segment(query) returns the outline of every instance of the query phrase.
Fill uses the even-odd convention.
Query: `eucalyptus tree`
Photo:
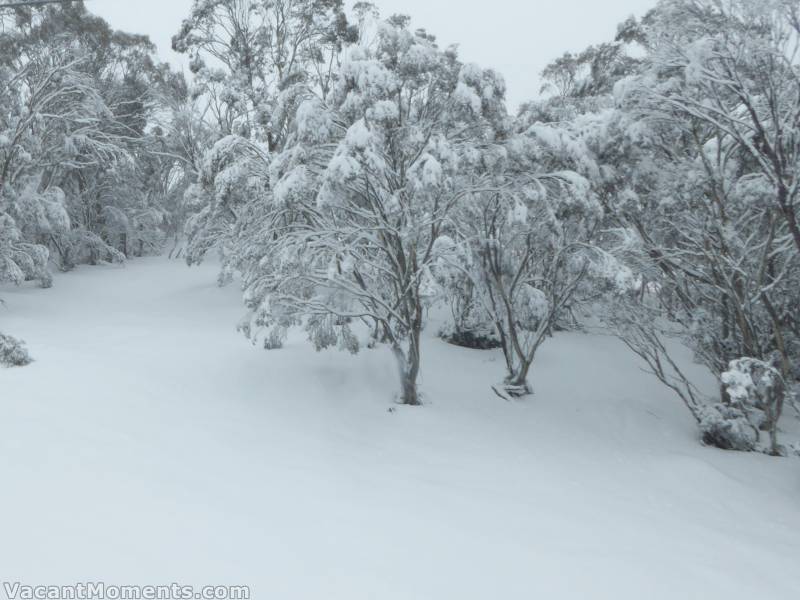
[[[412,405],[421,403],[416,381],[421,367],[421,336],[429,290],[435,285],[431,271],[437,243],[444,234],[455,206],[470,192],[487,186],[484,178],[465,179],[469,160],[485,147],[491,113],[501,101],[505,87],[496,75],[460,65],[453,50],[440,51],[429,34],[409,31],[407,18],[397,17],[382,24],[372,45],[351,50],[327,99],[309,98],[299,106],[293,131],[286,146],[270,165],[270,198],[261,223],[244,242],[258,257],[245,272],[246,300],[252,312],[243,329],[252,337],[271,347],[278,345],[289,327],[302,324],[317,349],[339,346],[355,353],[364,344],[387,343],[396,358],[400,376],[400,402]]]
[[[232,204],[253,209],[259,198],[247,184],[236,192],[225,181],[233,173],[228,167],[253,152],[268,162],[268,156],[283,147],[298,105],[308,93],[324,97],[334,83],[344,48],[358,38],[358,28],[347,23],[342,0],[195,0],[189,15],[173,39],[173,49],[189,55],[194,76],[193,94],[202,105],[201,114],[214,133],[209,155],[200,161],[197,180],[188,193],[186,205],[192,213],[189,223],[187,260],[191,264],[201,261],[211,247],[221,251],[226,271],[237,270],[236,259],[228,254],[239,229],[248,225],[239,219],[244,213]]]
[[[151,155],[144,151],[155,106],[150,92],[167,69],[152,62],[154,47],[145,37],[115,32],[103,20],[89,14],[80,1],[59,7],[18,9],[6,15],[6,27],[0,38],[2,50],[3,104],[9,108],[0,117],[0,187],[3,197],[0,213],[13,220],[23,242],[37,247],[36,259],[37,271],[46,271],[47,253],[65,270],[80,262],[123,260],[132,247],[144,250],[144,243],[155,243],[161,237],[160,198],[148,195],[140,164]]]
[[[565,68],[560,80],[572,81],[566,93],[551,100],[547,111],[528,110],[523,116],[527,124],[548,115],[570,123],[591,116],[603,125],[587,138],[604,176],[597,193],[607,213],[606,226],[617,229],[626,240],[625,256],[637,279],[638,294],[621,296],[609,319],[620,336],[665,384],[681,397],[700,426],[707,443],[744,449],[756,447],[747,432],[774,423],[763,407],[747,408],[733,400],[728,386],[721,384],[717,400],[702,395],[673,356],[667,338],[676,337],[693,351],[696,359],[719,378],[744,359],[778,367],[790,399],[798,380],[798,288],[800,277],[794,221],[796,216],[797,131],[797,4],[778,0],[762,2],[687,0],[664,0],[640,21],[629,20],[620,27],[616,47],[620,52],[634,44],[636,59],[617,61],[631,68],[606,71],[609,79],[588,96],[594,76],[568,65],[552,64],[550,76]]]

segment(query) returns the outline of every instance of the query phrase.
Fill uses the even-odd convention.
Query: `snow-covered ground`
[[[86,267],[56,278],[54,289],[1,288],[0,331],[26,339],[36,362],[27,368],[0,370],[0,579],[52,585],[101,580],[115,584],[249,584],[256,599],[609,599],[796,600],[800,595],[800,461],[712,450],[698,445],[694,426],[682,405],[644,373],[613,338],[564,333],[546,344],[532,374],[536,396],[513,404],[499,399],[488,386],[502,377],[502,359],[495,353],[457,349],[432,338],[426,342],[422,380],[427,406],[389,411],[396,385],[391,357],[381,350],[361,354],[317,353],[298,336],[283,350],[268,352],[252,347],[234,328],[243,311],[238,290],[216,288],[214,265],[194,269],[162,258],[135,261],[124,267]]]

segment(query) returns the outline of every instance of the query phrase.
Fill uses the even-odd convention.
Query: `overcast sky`
[[[510,108],[535,96],[539,87],[538,74],[549,61],[567,51],[581,50],[588,45],[612,39],[616,31],[616,25],[632,14],[639,16],[654,5],[657,0],[374,0],[384,16],[400,12],[411,15],[413,27],[423,27],[437,36],[442,46],[457,42],[463,60],[494,68],[503,74],[507,83]],[[158,46],[163,57],[176,65],[185,65],[185,58],[174,54],[170,48],[170,37],[179,30],[181,21],[188,13],[192,0],[87,0],[88,8],[108,20],[113,27],[131,32],[148,34]]]

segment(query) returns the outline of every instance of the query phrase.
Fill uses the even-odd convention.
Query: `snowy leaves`
[[[409,182],[410,188],[414,193],[430,196],[450,190],[456,185],[455,179],[459,173],[460,159],[450,142],[444,136],[436,135],[426,145],[420,157],[412,166],[409,172]]]
[[[311,184],[310,178],[305,167],[300,165],[290,171],[276,182],[272,193],[274,201],[280,205],[287,205],[296,204],[304,200]]]
[[[398,88],[400,83],[396,74],[384,66],[380,61],[372,57],[365,49],[353,49],[347,61],[342,66],[338,81],[331,94],[329,101],[338,106],[343,116],[348,119],[356,119],[364,115],[366,111],[381,101],[389,101]]]
[[[377,123],[385,127],[390,126],[400,117],[400,110],[395,101],[385,100],[379,100],[367,109],[366,114],[367,119]]]
[[[316,100],[306,100],[299,105],[295,116],[295,120],[297,131],[297,138],[300,143],[310,145],[327,143],[332,140],[336,132],[332,115],[320,101]]]
[[[282,147],[286,140],[294,110],[302,99],[313,93],[323,98],[331,88],[344,47],[356,41],[359,32],[348,23],[342,3],[301,0],[289,2],[269,2],[262,0],[197,0],[179,32],[173,39],[173,49],[188,54],[199,92],[198,98],[204,100],[225,133],[236,133],[267,143],[272,151]],[[222,68],[212,68],[205,65],[217,65]]]
[[[456,103],[476,116],[484,116],[499,129],[503,129],[506,125],[506,112],[504,103],[506,87],[502,76],[495,71],[490,69],[485,70],[473,64],[467,64],[461,67],[458,76],[458,82],[453,92],[453,97]]]
[[[0,59],[0,209],[0,215],[11,217],[19,234],[10,259],[26,279],[39,279],[48,286],[47,263],[50,258],[56,267],[67,270],[80,263],[123,259],[128,252],[142,253],[159,250],[165,211],[158,207],[168,194],[157,189],[158,172],[154,165],[167,163],[162,129],[150,126],[159,87],[180,84],[167,69],[156,67],[149,54],[155,49],[144,37],[113,32],[102,19],[90,17],[82,6],[73,5],[29,12],[29,20],[10,21],[0,34],[0,42],[6,50]],[[173,170],[167,187],[182,178]],[[21,278],[18,270],[12,279]]]

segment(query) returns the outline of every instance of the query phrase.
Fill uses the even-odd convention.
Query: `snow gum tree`
[[[735,360],[755,360],[778,369],[788,389],[798,387],[798,261],[792,221],[796,215],[797,117],[797,3],[687,0],[665,0],[639,22],[632,18],[620,27],[617,41],[553,63],[546,73],[559,94],[538,106],[530,105],[521,117],[526,125],[538,120],[557,121],[589,132],[582,135],[596,159],[602,177],[594,187],[605,210],[605,227],[615,229],[625,241],[619,253],[634,273],[636,293],[620,295],[607,317],[614,330],[663,382],[679,395],[699,424],[704,441],[724,448],[764,449],[751,425],[753,408],[744,409],[721,379]],[[708,397],[695,387],[671,352],[670,337],[692,349],[695,358],[720,380],[719,397]],[[610,60],[610,69],[593,68]]]
[[[782,2],[741,2],[663,2],[638,25],[646,55],[636,75],[619,82],[616,93],[620,111],[617,163],[625,183],[610,204],[615,215],[639,237],[647,285],[642,285],[643,302],[620,315],[623,338],[690,407],[708,443],[728,448],[753,449],[757,440],[748,441],[745,413],[722,382],[719,400],[709,411],[709,400],[702,397],[671,358],[661,337],[678,336],[719,379],[736,360],[754,360],[775,366],[789,386],[798,378],[797,293],[800,269],[796,243],[798,138],[797,133],[797,4]]]
[[[539,348],[561,323],[574,317],[581,307],[630,284],[630,272],[602,247],[599,232],[604,214],[591,180],[599,178],[599,172],[590,151],[577,134],[561,126],[536,123],[497,147],[495,160],[488,166],[498,184],[497,190],[475,194],[460,205],[457,221],[458,236],[454,246],[464,245],[469,259],[448,261],[448,249],[442,248],[440,266],[446,272],[454,268],[469,276],[484,311],[489,315],[499,338],[508,369],[503,390],[514,397],[531,393],[529,372]]]
[[[283,149],[299,103],[308,91],[323,97],[330,91],[338,71],[343,49],[358,38],[358,29],[348,23],[341,0],[195,0],[189,15],[173,39],[173,49],[189,55],[194,76],[193,95],[212,137],[208,155],[195,163],[198,174],[196,184],[188,190],[184,206],[189,215],[187,260],[191,265],[201,261],[210,248],[218,248],[223,260],[222,281],[226,281],[237,259],[229,254],[249,224],[261,194],[253,193],[254,179],[241,180],[239,199],[234,201],[234,170],[242,174],[253,171],[253,151],[258,155],[257,162],[269,161],[268,155]],[[242,169],[234,165],[240,160],[250,164]]]
[[[426,299],[434,285],[431,270],[435,248],[457,204],[469,193],[485,184],[484,179],[464,177],[466,156],[479,151],[492,135],[489,123],[504,93],[503,83],[495,74],[461,66],[453,51],[441,51],[427,34],[408,31],[408,19],[397,17],[380,26],[374,44],[353,49],[326,99],[308,98],[297,110],[295,129],[285,149],[271,164],[271,197],[260,235],[263,259],[245,274],[247,302],[253,311],[245,330],[254,338],[267,327],[266,344],[276,345],[289,326],[302,322],[317,349],[338,345],[355,353],[363,342],[356,327],[359,322],[369,333],[369,343],[385,343],[392,349],[400,372],[400,402],[411,405],[420,404],[417,381],[421,363],[421,341]]]
[[[153,108],[149,91],[168,75],[168,69],[156,66],[149,55],[155,50],[146,38],[113,31],[104,21],[87,13],[81,2],[58,7],[0,10],[4,26],[0,36],[0,102],[5,109],[0,113],[0,215],[4,216],[5,227],[17,229],[14,261],[28,279],[39,279],[47,286],[46,266],[51,257],[62,270],[80,263],[124,259],[130,246],[142,248],[148,243],[157,250],[161,224],[160,197],[146,194],[142,162],[155,155],[143,150],[150,137],[147,120]],[[24,251],[29,259],[20,259]]]
[[[234,273],[242,269],[241,261],[247,254],[247,245],[239,243],[247,229],[259,213],[260,204],[256,199],[262,198],[268,192],[269,180],[269,153],[265,145],[234,135],[230,135],[221,139],[206,152],[199,168],[198,180],[187,189],[184,200],[191,214],[185,228],[190,240],[185,258],[188,264],[199,264],[210,249],[215,248],[221,256],[222,267],[219,278],[220,284],[228,282]]]
[[[771,190],[770,208],[784,221],[797,251],[800,252],[800,226],[798,222],[800,187],[797,165],[800,160],[800,105],[797,100],[800,87],[800,75],[798,49],[800,42],[800,6],[792,0],[731,0],[724,2],[704,0],[662,2],[649,21],[651,51],[648,62],[670,84],[659,86],[654,92],[659,99],[687,118],[703,122],[746,152],[752,163],[752,176],[760,178]]]
[[[291,110],[286,111],[286,91],[301,82],[320,89],[324,96],[330,88],[343,45],[356,39],[358,30],[347,23],[342,0],[194,0],[190,13],[173,39],[173,49],[189,55],[198,93],[204,94],[221,135],[237,134],[267,143],[271,151],[280,147]]]

